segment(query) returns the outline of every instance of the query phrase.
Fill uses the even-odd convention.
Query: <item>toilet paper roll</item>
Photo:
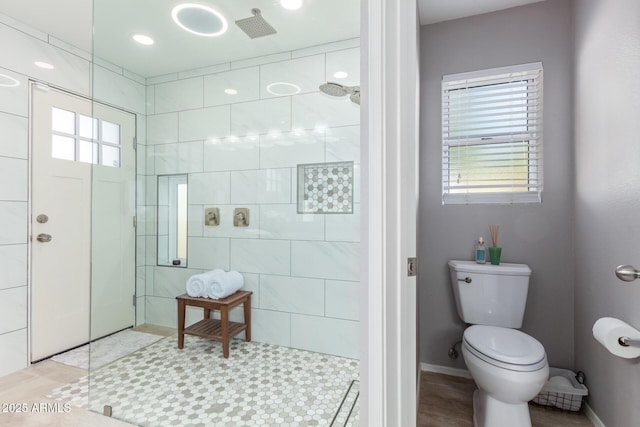
[[[620,357],[630,359],[640,357],[640,347],[636,346],[632,346],[626,347],[619,344],[618,339],[621,337],[627,337],[633,339],[640,339],[640,331],[632,327],[620,319],[608,317],[597,319],[593,327],[593,335],[595,339],[613,354]]]

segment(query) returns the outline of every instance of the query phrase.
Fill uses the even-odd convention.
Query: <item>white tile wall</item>
[[[201,140],[219,138],[228,136],[230,131],[230,108],[227,104],[226,106],[213,107],[188,111],[183,111],[179,113],[180,122],[179,125],[179,137],[180,141]]]
[[[0,129],[2,129],[2,134],[0,137],[0,156],[12,157],[14,158],[27,159],[28,155],[28,118],[0,112]],[[2,88],[0,88],[0,94],[2,94]]]
[[[0,335],[27,328],[27,286],[22,286],[15,288],[7,289],[0,291]]]
[[[292,124],[293,128],[306,129],[325,129],[329,127],[335,127],[353,125],[359,124],[360,108],[346,97],[343,98],[330,96],[323,93],[317,92],[293,97],[292,114]]]
[[[230,269],[242,272],[247,272],[263,274],[288,275],[291,273],[290,259],[291,258],[290,245],[290,241],[274,241],[254,239],[231,239],[231,245],[230,256],[231,260],[230,265]]]
[[[293,204],[262,204],[260,210],[260,238],[265,239],[309,240],[323,240],[325,236],[325,221],[329,219],[330,215],[297,214],[297,205]]]
[[[324,280],[293,277],[287,276],[279,276],[261,275],[260,280],[260,307],[265,309],[278,311],[323,316],[325,311],[324,302],[324,297],[325,291],[324,284]]]
[[[330,354],[352,358],[359,358],[358,346],[352,344],[358,342],[359,338],[359,322],[346,320],[334,319],[325,317],[291,314],[291,345],[294,347],[322,353]]]
[[[158,144],[173,143],[178,141],[178,113],[167,113],[165,114],[151,115],[147,117],[147,137],[146,141],[148,145]]]
[[[209,140],[204,143],[204,171],[224,171],[237,170],[258,169],[260,160],[260,150],[259,137],[256,135],[245,137],[232,137],[213,140]]]
[[[303,130],[296,130],[286,133],[276,133],[269,135],[260,135],[260,168],[268,168],[297,167],[298,164],[313,163],[319,163],[325,161],[325,137],[324,132],[310,132]]]
[[[326,292],[326,316],[330,317],[357,321],[359,320],[360,288],[360,283],[343,281],[325,280]]]
[[[5,245],[25,243],[27,242],[27,202],[10,202],[0,201],[0,245]]]
[[[252,340],[259,342],[264,342],[284,346],[291,346],[291,314],[284,312],[274,311],[259,309],[252,309]]]
[[[19,83],[17,86],[7,87],[6,86],[0,87],[0,111],[26,117],[28,116],[29,103],[28,88],[28,79],[23,75],[14,72],[2,67],[13,67],[10,63],[0,59],[0,80],[13,84],[16,79]]]
[[[11,183],[11,185],[0,185],[0,200],[7,201],[26,201],[28,192],[28,164],[27,160],[11,158],[0,157],[0,182],[5,183]]]
[[[155,114],[169,112],[187,110],[204,107],[203,94],[203,77],[193,78],[169,82],[156,85],[155,90]]]
[[[232,135],[239,136],[250,134],[273,133],[291,130],[291,97],[280,97],[278,98],[268,99],[248,102],[231,105],[231,131]]]
[[[359,243],[291,241],[291,274],[295,276],[321,278],[341,280],[355,281],[359,280],[360,256],[360,250]]]
[[[0,270],[2,273],[0,276],[0,290],[10,288],[27,285],[27,245],[26,244],[20,244],[0,246]]]
[[[245,289],[252,290],[253,340],[354,357],[358,354],[359,221],[360,207],[357,203],[353,215],[303,215],[297,213],[297,165],[302,164],[341,161],[355,161],[356,181],[359,177],[360,138],[359,122],[360,108],[349,101],[320,94],[318,86],[339,70],[349,74],[341,83],[351,85],[359,84],[359,43],[357,39],[198,69],[147,80],[147,153],[145,194],[149,210],[145,211],[145,259],[146,322],[175,326],[175,295],[184,291],[184,283],[190,274],[215,268],[239,270],[245,277]],[[155,245],[155,174],[189,173],[188,233],[189,237],[188,269],[154,267]],[[233,227],[233,209],[240,207],[250,208],[250,227]],[[221,225],[204,226],[204,209],[216,206],[220,211]],[[201,318],[201,312],[191,310],[188,315],[188,322]],[[298,93],[279,95],[268,92],[288,89]],[[355,200],[359,201],[359,183],[355,183]],[[239,320],[243,310],[236,310],[231,316]],[[224,89],[237,89],[236,95],[225,94]],[[317,328],[320,339],[313,339]]]
[[[204,77],[204,106],[211,106],[220,105],[251,101],[259,98],[260,90],[260,67],[250,67],[241,69],[213,74],[208,75]],[[232,89],[238,92],[235,94],[229,94],[224,91],[228,89]]]
[[[27,367],[28,363],[27,340],[27,328],[1,335],[0,336],[0,377]]]
[[[188,182],[188,200],[190,204],[214,205],[219,204],[230,204],[230,172],[210,172],[208,173],[198,173],[190,174]]]
[[[294,95],[300,93],[316,92],[320,84],[325,81],[324,66],[325,68],[325,55],[317,55],[296,59],[277,62],[260,66],[260,95],[263,99],[283,96]]]
[[[188,240],[188,259],[187,264],[189,268],[208,270],[219,269],[229,270],[229,261],[230,257],[229,248],[229,239],[215,239],[191,237]]]
[[[289,203],[291,199],[291,173],[289,169],[259,169],[261,170],[241,171],[235,171],[231,172],[231,203],[235,204],[276,203]]]

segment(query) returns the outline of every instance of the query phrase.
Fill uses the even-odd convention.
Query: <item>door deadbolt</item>
[[[42,233],[37,236],[37,240],[40,242],[47,243],[51,241],[52,240],[52,236],[50,234]]]
[[[48,222],[48,216],[44,214],[41,214],[36,217],[36,221],[43,224],[47,222]]]

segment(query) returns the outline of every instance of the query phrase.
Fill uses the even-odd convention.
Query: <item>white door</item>
[[[366,260],[363,273],[368,311],[363,322],[367,327],[366,347],[362,353],[362,378],[366,381],[360,416],[362,424],[373,427],[411,427],[417,424],[417,411],[419,368],[417,347],[417,310],[416,277],[408,274],[409,258],[416,257],[418,174],[419,118],[419,74],[417,6],[415,2],[376,0],[366,0],[363,39],[365,44],[363,106],[363,201],[367,207],[367,214],[363,222],[366,247]]]
[[[133,150],[102,139],[102,119],[94,114],[94,104],[89,100],[34,83],[32,93],[32,158],[31,321],[31,360],[35,361],[87,342],[99,335],[91,334],[92,329],[97,330],[103,335],[132,325],[134,319],[132,296],[135,292],[133,206]],[[100,313],[105,304],[111,312],[111,318],[100,328],[90,328],[91,310]],[[104,184],[113,174],[120,175],[119,191],[103,190]],[[92,217],[92,189],[95,185],[97,189],[93,197],[99,199],[98,208],[104,210],[105,215]],[[96,280],[96,286],[92,287],[92,268],[94,278],[99,275],[109,280],[110,294],[105,298],[104,280]],[[124,215],[113,215],[113,209],[125,209],[129,209],[127,216],[128,233],[123,232]],[[113,305],[114,295],[120,295],[128,292],[127,304]],[[121,172],[110,172],[118,168],[112,161],[117,157],[117,162],[128,166]],[[135,127],[130,123],[123,127],[129,131],[118,130],[121,135],[131,131]],[[104,252],[117,253],[120,257],[117,261],[111,256],[105,256]],[[92,220],[96,231],[92,248]],[[111,166],[99,165],[105,160],[111,161]],[[97,179],[97,184],[92,183],[92,172]],[[117,278],[104,272],[117,272]],[[101,107],[95,110],[103,115]],[[115,120],[109,123],[121,125]],[[90,303],[101,299],[99,304]]]

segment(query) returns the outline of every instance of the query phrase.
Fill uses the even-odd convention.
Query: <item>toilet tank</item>
[[[448,262],[453,290],[458,314],[463,321],[470,324],[490,325],[512,328],[520,328],[522,324],[526,302],[531,269],[526,264],[516,264],[504,263],[499,265],[485,264],[479,264],[473,261],[457,261],[453,260]]]

